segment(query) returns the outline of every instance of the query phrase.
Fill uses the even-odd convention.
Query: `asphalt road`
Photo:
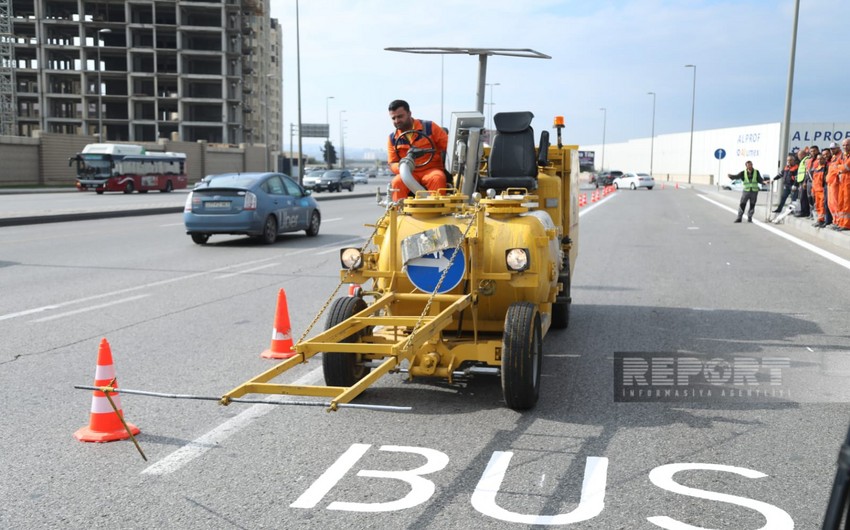
[[[410,413],[398,413],[237,404],[122,396],[125,417],[142,429],[138,440],[149,461],[143,461],[129,441],[93,445],[76,441],[72,433],[87,424],[92,393],[73,389],[74,384],[92,384],[99,341],[109,339],[120,387],[216,397],[274,365],[258,356],[269,345],[278,289],[285,288],[295,338],[305,332],[338,283],[337,249],[362,242],[380,211],[368,197],[322,203],[324,223],[317,239],[294,233],[267,247],[244,238],[220,236],[204,247],[190,243],[179,213],[0,228],[0,391],[7,410],[1,416],[0,528],[343,528],[502,528],[573,523],[574,528],[818,528],[825,510],[839,448],[850,422],[847,313],[849,252],[779,227],[732,222],[735,196],[669,189],[616,193],[582,210],[570,328],[545,337],[542,398],[535,409],[521,414],[504,408],[498,379],[481,377],[461,386],[409,383],[388,375],[357,402],[414,407]],[[751,360],[776,370],[760,373],[760,388],[772,381],[774,394],[707,400],[695,396],[627,403],[615,391],[615,360],[646,355],[663,359],[731,359],[746,384]],[[283,379],[307,384],[321,382],[321,363],[310,361]],[[658,381],[671,380],[662,369]]]

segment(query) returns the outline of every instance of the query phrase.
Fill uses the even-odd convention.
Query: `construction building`
[[[0,0],[0,17],[12,21],[9,28],[0,25],[0,108],[4,124],[0,134],[31,137],[43,133],[86,135],[104,141],[155,142],[161,139],[220,144],[265,144],[268,153],[280,152],[282,132],[282,33],[278,21],[269,17],[269,0]],[[2,111],[9,106],[16,112]]]

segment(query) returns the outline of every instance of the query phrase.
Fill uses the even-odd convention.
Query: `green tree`
[[[332,166],[337,162],[337,158],[334,146],[333,145],[330,140],[326,140],[324,147],[322,149],[323,155],[323,159],[326,163],[329,170],[334,167]]]

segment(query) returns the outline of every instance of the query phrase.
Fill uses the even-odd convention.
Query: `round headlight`
[[[509,270],[518,272],[526,270],[529,266],[529,255],[527,249],[514,248],[516,249],[510,249],[506,251],[506,265]]]
[[[341,250],[340,257],[342,267],[348,269],[356,269],[362,267],[362,256],[359,249],[355,248],[346,248]]]

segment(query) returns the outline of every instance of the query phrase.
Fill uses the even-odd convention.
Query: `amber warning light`
[[[554,121],[554,127],[559,128],[561,128],[565,126],[564,121],[564,117],[562,116],[555,116]]]

